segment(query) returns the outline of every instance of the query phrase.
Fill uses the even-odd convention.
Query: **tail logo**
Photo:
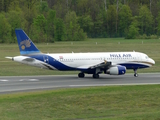
[[[24,40],[21,42],[20,43],[21,49],[23,50],[27,47],[28,49],[31,45],[31,41],[28,39],[29,40]]]

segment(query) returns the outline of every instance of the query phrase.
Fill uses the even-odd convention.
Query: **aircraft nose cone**
[[[155,62],[152,58],[151,61],[152,65],[155,65]]]
[[[155,61],[153,59],[153,64],[155,64]]]

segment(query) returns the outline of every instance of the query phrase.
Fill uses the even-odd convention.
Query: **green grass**
[[[1,95],[0,100],[0,119],[3,120],[42,120],[65,119],[71,120],[80,119],[91,119],[95,120],[99,119],[120,120],[159,120],[160,118],[160,89],[160,85],[146,85],[142,86],[113,86],[103,87],[81,88],[65,89],[55,90],[43,91],[28,93],[18,93],[10,95]]]
[[[46,43],[36,44],[36,45],[42,52],[47,53],[65,53],[78,52],[107,52],[126,51],[133,51],[133,50],[146,53],[148,55],[156,61],[156,65],[151,68],[147,69],[138,70],[138,72],[159,72],[160,70],[160,46],[160,41],[159,39],[155,40],[150,39],[148,40],[137,40],[139,39],[132,40],[128,40],[121,38],[107,39],[101,38],[103,39],[89,39],[85,41],[70,41],[66,42]],[[46,75],[65,74],[73,74],[78,72],[64,72],[54,71],[42,70],[38,68],[30,67],[32,66],[23,65],[11,61],[7,59],[4,58],[7,56],[14,56],[19,55],[19,49],[17,44],[0,44],[0,67],[1,67],[0,71],[0,75],[3,76],[22,75]],[[132,71],[127,71],[130,72],[134,72]]]

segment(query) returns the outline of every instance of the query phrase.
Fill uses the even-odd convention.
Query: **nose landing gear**
[[[134,76],[137,77],[138,77],[137,70],[138,69],[134,69]]]

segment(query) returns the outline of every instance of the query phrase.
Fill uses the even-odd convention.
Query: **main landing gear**
[[[99,74],[93,74],[93,78],[99,78]]]
[[[78,76],[80,78],[84,78],[85,74],[83,73],[79,73]]]
[[[137,70],[138,69],[134,69],[134,76],[137,77],[138,77]]]

